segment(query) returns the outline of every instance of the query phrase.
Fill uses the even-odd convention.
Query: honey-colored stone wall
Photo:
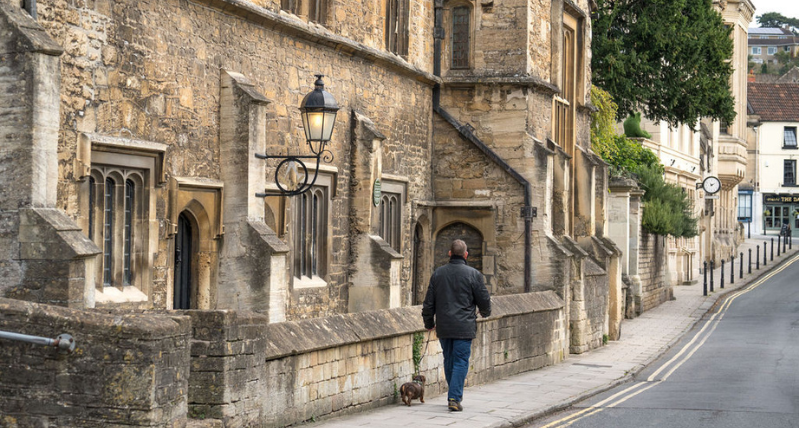
[[[59,138],[58,207],[77,219],[81,208],[73,168],[79,132],[133,138],[167,144],[165,167],[167,179],[172,176],[220,179],[220,85],[222,69],[242,74],[253,82],[256,90],[272,101],[267,108],[267,154],[297,153],[306,150],[298,108],[304,95],[312,89],[314,72],[325,73],[326,89],[335,96],[341,108],[330,148],[335,157],[332,165],[338,169],[337,195],[332,201],[332,251],[328,287],[291,292],[288,318],[320,316],[346,311],[346,290],[349,249],[348,197],[350,173],[351,111],[356,110],[369,117],[386,137],[383,149],[383,172],[407,178],[407,199],[430,199],[429,182],[430,147],[431,83],[424,70],[431,69],[430,43],[422,43],[431,32],[432,19],[420,19],[431,13],[429,2],[411,2],[413,21],[409,62],[381,50],[383,29],[377,18],[382,3],[367,4],[365,18],[360,3],[331,3],[331,32],[277,10],[277,2],[242,3],[264,15],[247,19],[219,10],[220,1],[121,1],[101,0],[77,1],[43,0],[38,2],[38,21],[65,50],[61,58],[61,113]],[[171,288],[172,243],[167,234],[166,187],[157,187],[155,212],[159,229],[153,266],[152,307],[165,308]],[[403,248],[406,269],[410,269],[410,248]],[[403,227],[403,242],[410,242],[409,227]],[[323,43],[316,43],[312,33],[324,36]],[[281,25],[265,25],[263,19],[270,19]],[[350,51],[363,42],[361,53]]]

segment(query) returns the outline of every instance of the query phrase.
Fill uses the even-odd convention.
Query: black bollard
[[[764,245],[763,254],[764,258],[763,259],[763,265],[764,267],[767,266],[767,245],[765,241],[763,244]]]
[[[759,257],[760,253],[760,249],[759,244],[756,248],[756,269],[759,270],[760,268],[760,259]]]
[[[786,250],[787,242],[789,238],[787,235],[782,241],[782,253],[785,254],[786,252]],[[779,251],[778,254],[779,256]]]
[[[777,255],[779,258],[780,254],[781,238],[781,235],[778,235],[777,250]]]
[[[748,265],[748,274],[751,274],[752,272],[752,263],[751,259],[752,251],[750,247],[748,250],[748,253],[749,256],[748,261],[749,259]]]
[[[703,262],[703,274],[704,278],[703,285],[703,295],[706,296],[708,295],[708,279],[707,270],[708,264],[705,260],[705,262]]]
[[[791,249],[792,249],[792,236],[791,236],[788,243],[788,248]]]
[[[739,279],[742,279],[743,273],[743,252],[740,252],[739,259]]]
[[[710,286],[709,290],[711,293],[714,292],[714,274],[715,264],[714,260],[710,260]]]
[[[720,280],[720,289],[724,289],[724,269],[725,261],[723,258],[721,261]]]
[[[730,264],[730,284],[734,284],[734,275],[734,255],[731,255]]]

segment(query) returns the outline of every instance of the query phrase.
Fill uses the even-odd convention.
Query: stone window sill
[[[325,287],[328,285],[323,278],[316,276],[310,278],[306,276],[301,277],[303,278],[293,278],[293,288],[295,289],[318,288]]]
[[[135,286],[124,286],[122,291],[115,287],[103,287],[102,291],[100,290],[95,290],[95,299],[96,303],[117,303],[140,302],[148,301],[147,295],[143,293]]]

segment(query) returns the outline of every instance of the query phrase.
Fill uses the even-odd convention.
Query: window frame
[[[754,55],[762,55],[762,51],[761,47],[751,47],[751,54]]]
[[[783,166],[783,187],[794,187],[797,185],[796,178],[796,160],[792,159],[784,159]]]
[[[397,253],[402,253],[406,227],[404,223],[406,217],[405,212],[407,200],[407,178],[400,176],[388,176],[384,174],[381,178],[381,200],[377,210],[377,234],[393,248]],[[387,202],[394,202],[393,211],[391,206],[383,205]]]
[[[751,221],[752,217],[753,201],[753,194],[750,190],[745,192],[739,192],[738,199],[738,221]]]
[[[785,126],[783,130],[783,144],[782,149],[795,149],[799,148],[799,146],[797,143],[797,126]],[[793,133],[791,137],[789,137],[789,133]],[[792,144],[789,144],[790,141],[792,138]]]
[[[767,49],[767,54],[770,55],[775,55],[777,52],[777,47],[773,46],[769,46]]]
[[[88,216],[90,220],[85,234],[102,250],[96,262],[96,290],[102,292],[112,287],[121,291],[128,287],[132,286],[144,291],[149,285],[149,272],[140,270],[149,265],[144,259],[146,242],[149,237],[149,223],[144,219],[149,211],[144,202],[149,174],[144,169],[122,167],[93,161],[89,186]],[[101,159],[105,156],[96,154],[92,157]],[[128,194],[129,189],[134,193]]]
[[[328,0],[280,0],[280,6],[281,10],[291,13],[310,22],[314,22],[322,25],[326,24],[329,13],[329,4]]]
[[[290,273],[293,289],[320,287],[328,286],[332,249],[332,202],[335,195],[334,175],[320,171],[315,184],[310,190],[302,194],[291,197],[290,204],[289,226],[290,234],[289,241],[291,245]],[[308,234],[309,230],[312,233],[309,240]]]
[[[472,22],[473,8],[466,4],[457,4],[452,7],[450,11],[451,30],[450,45],[450,69],[456,70],[461,69],[467,69],[471,68],[471,63],[472,57],[471,53],[472,37]],[[455,27],[458,23],[456,11],[465,11],[465,30],[460,31]],[[466,60],[460,61],[456,64],[456,46],[463,46],[463,49],[459,49],[458,52],[462,52]],[[461,41],[455,37],[460,34],[465,34],[465,41]]]
[[[386,0],[386,5],[384,13],[385,22],[384,35],[384,46],[387,51],[395,54],[407,59],[409,51],[410,16],[409,12],[410,4],[409,0]]]

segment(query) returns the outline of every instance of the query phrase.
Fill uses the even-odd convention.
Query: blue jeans
[[[448,400],[453,399],[459,402],[462,400],[464,384],[468,372],[471,349],[472,339],[439,339],[443,351],[445,376],[448,384]]]

